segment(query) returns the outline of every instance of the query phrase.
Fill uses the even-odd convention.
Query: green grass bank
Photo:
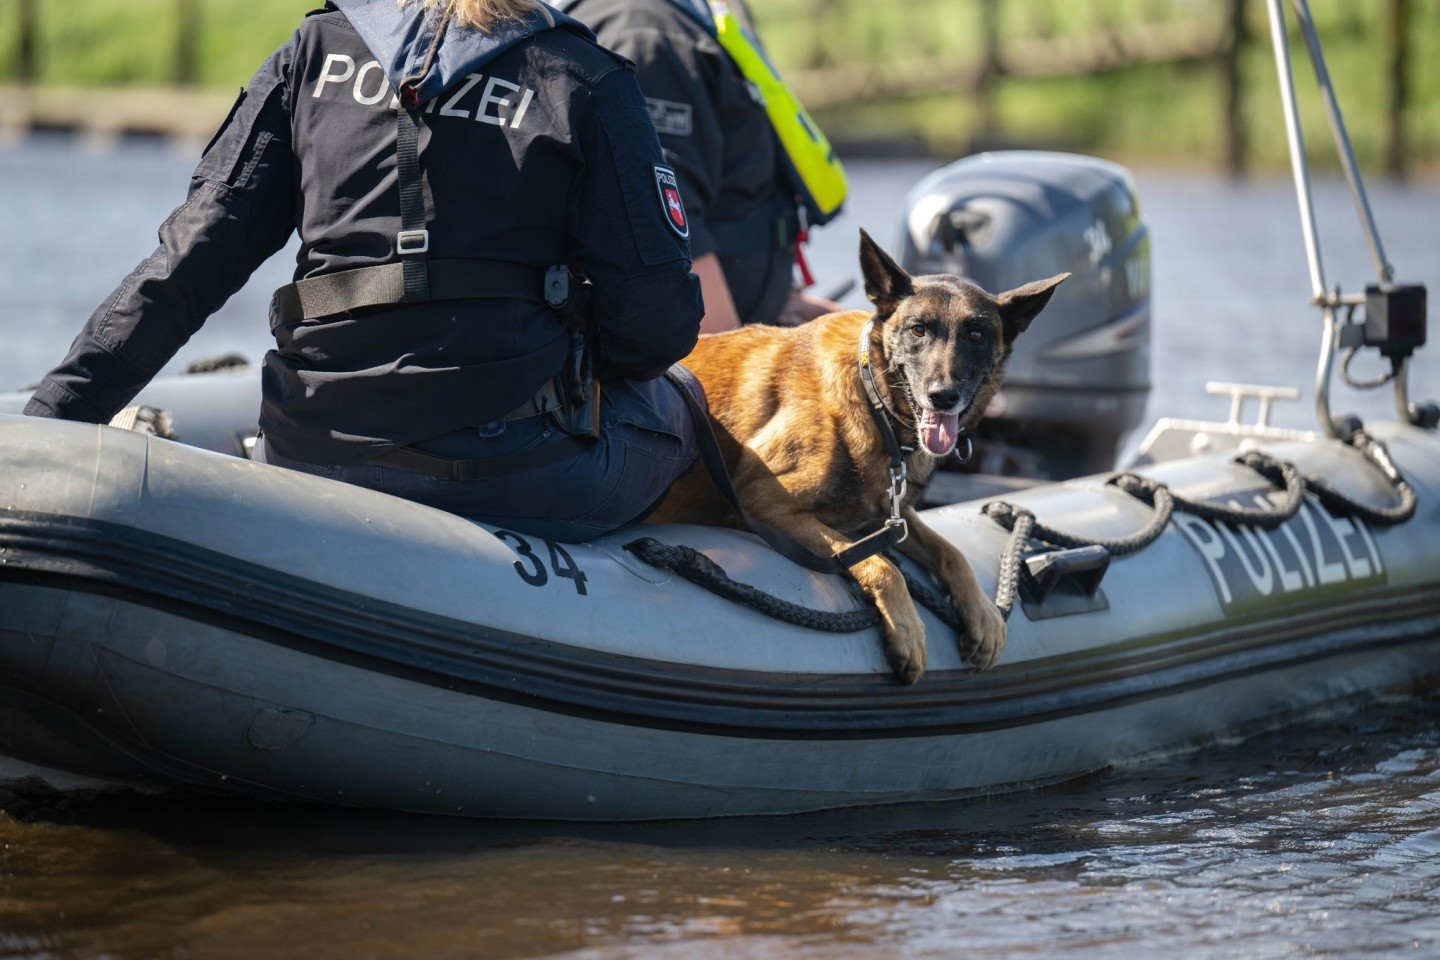
[[[801,91],[816,91],[815,116],[837,142],[853,150],[885,150],[951,156],[986,146],[1029,146],[1087,151],[1130,163],[1223,167],[1227,154],[1227,93],[1220,51],[1230,33],[1227,0],[751,0],[774,60]],[[240,87],[265,55],[286,38],[314,0],[74,0],[63,5],[34,0],[0,2],[0,78],[15,83],[27,69],[34,85],[77,87],[150,87],[171,85],[187,73],[200,90]],[[1311,4],[1358,156],[1365,170],[1381,170],[1397,128],[1389,107],[1395,89],[1389,62],[1396,49],[1390,17],[1402,12],[1404,109],[1398,120],[1398,141],[1408,171],[1440,173],[1440,3],[1427,0],[1314,0]],[[1243,0],[1243,36],[1235,61],[1243,160],[1253,170],[1284,168],[1285,144],[1264,2]],[[1308,142],[1318,166],[1336,165],[1315,82],[1291,18],[1292,56]],[[825,96],[836,77],[891,77],[838,103]],[[1006,68],[972,86],[990,50]],[[30,55],[22,55],[23,9],[30,10]],[[187,46],[181,13],[188,6],[192,18]],[[1213,37],[1218,56],[1197,55]],[[1084,73],[1064,75],[1071,60]]]

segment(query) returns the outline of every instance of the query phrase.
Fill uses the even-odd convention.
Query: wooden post
[[[23,84],[30,84],[37,80],[36,46],[36,19],[37,5],[36,0],[19,0],[18,9],[17,40],[16,79]]]
[[[178,84],[184,86],[193,85],[197,79],[197,51],[198,29],[197,0],[177,0],[177,29],[175,55],[174,80]]]
[[[802,13],[800,19],[802,23],[808,19],[806,26],[810,35],[810,43],[806,55],[804,65],[807,69],[815,69],[828,65],[830,58],[825,40],[832,32],[831,26],[838,23],[840,18],[835,8],[835,0],[813,0],[808,16]]]
[[[982,58],[980,68],[977,72],[973,92],[974,100],[977,106],[977,119],[976,130],[971,139],[971,150],[976,151],[993,146],[996,139],[995,90],[996,81],[1001,71],[999,44],[999,0],[979,0],[979,11],[981,24]]]
[[[1409,87],[1407,76],[1408,60],[1408,38],[1411,16],[1410,0],[1386,0],[1382,32],[1385,51],[1387,79],[1383,159],[1385,174],[1402,179],[1407,173],[1407,147],[1405,131],[1405,117],[1408,105]]]
[[[1247,133],[1243,116],[1244,86],[1241,61],[1243,49],[1249,39],[1245,15],[1245,0],[1227,0],[1227,38],[1218,52],[1218,63],[1222,92],[1222,129],[1221,133],[1224,169],[1229,176],[1238,177],[1245,173],[1247,161]]]

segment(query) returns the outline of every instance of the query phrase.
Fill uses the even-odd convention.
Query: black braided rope
[[[1283,493],[1281,501],[1273,506],[1237,507],[1189,500],[1173,493],[1164,483],[1131,472],[1117,474],[1107,482],[1153,509],[1152,519],[1133,535],[1111,539],[1078,537],[1041,524],[1031,510],[1003,501],[990,501],[981,511],[1012,534],[1001,557],[995,605],[1007,620],[1016,601],[1024,556],[1031,540],[1066,549],[1100,545],[1116,558],[1138,552],[1156,540],[1167,527],[1175,509],[1215,522],[1275,529],[1297,513],[1308,489],[1333,513],[1356,517],[1375,526],[1391,526],[1408,520],[1418,507],[1413,488],[1404,480],[1382,442],[1361,430],[1346,440],[1383,474],[1396,490],[1400,502],[1394,507],[1375,507],[1350,499],[1320,479],[1303,477],[1294,465],[1254,450],[1234,459],[1267,479]],[[854,632],[878,625],[882,619],[874,607],[843,613],[813,610],[781,599],[730,578],[716,563],[692,548],[641,538],[624,546],[647,563],[670,570],[688,580],[784,622],[827,632]],[[967,656],[972,646],[958,612],[947,598],[900,568],[911,596],[960,636]]]
[[[887,551],[885,555],[901,572],[911,597],[918,603],[933,613],[937,618],[954,632],[959,640],[962,656],[968,659],[979,649],[968,633],[958,610],[949,598],[904,570],[893,552]]]
[[[1093,545],[1102,545],[1113,555],[1121,556],[1136,552],[1148,545],[1160,536],[1169,520],[1174,507],[1174,496],[1164,485],[1135,474],[1122,474],[1109,481],[1127,493],[1153,507],[1155,514],[1147,525],[1135,534],[1123,538],[1099,539],[1080,537],[1041,524],[1030,510],[1002,501],[991,501],[982,508],[982,512],[1013,533],[1022,519],[1028,520],[1026,535],[1058,547],[1071,548]]]
[[[623,545],[625,549],[650,565],[670,570],[679,576],[730,600],[744,604],[775,619],[810,629],[838,633],[850,633],[876,626],[881,620],[879,612],[873,607],[841,613],[816,610],[787,601],[730,578],[721,567],[705,555],[688,546],[665,544],[651,538],[641,538]]]
[[[995,603],[1002,616],[1008,621],[1017,595],[1020,572],[1026,545],[1030,539],[1036,523],[1034,515],[1029,510],[1017,511],[1012,505],[1003,504],[1011,509],[1009,513],[1011,536],[1001,557]],[[983,511],[1005,526],[1005,521],[989,510],[988,503]]]
[[[1307,479],[1307,486],[1327,508],[1336,513],[1356,517],[1374,526],[1392,526],[1409,520],[1417,509],[1418,499],[1414,490],[1402,476],[1390,456],[1387,448],[1382,441],[1360,430],[1345,441],[1365,456],[1386,478],[1396,490],[1399,502],[1395,507],[1376,507],[1361,503],[1345,496],[1319,479]]]
[[[1418,500],[1412,487],[1403,479],[1383,443],[1360,430],[1345,441],[1364,455],[1393,484],[1401,501],[1395,507],[1373,507],[1348,498],[1321,480],[1303,477],[1295,465],[1255,450],[1236,457],[1234,461],[1253,470],[1281,489],[1284,497],[1273,506],[1237,507],[1189,500],[1171,492],[1164,483],[1132,473],[1120,473],[1108,482],[1154,508],[1155,514],[1150,523],[1132,536],[1108,540],[1081,538],[1041,525],[1031,511],[1000,500],[987,503],[981,511],[1012,533],[1000,562],[995,606],[1008,619],[1018,592],[1020,567],[1030,539],[1066,549],[1100,544],[1114,556],[1124,556],[1144,548],[1160,536],[1176,509],[1217,523],[1244,524],[1267,530],[1276,528],[1297,514],[1307,488],[1333,513],[1357,517],[1373,525],[1386,526],[1406,521],[1414,514]]]
[[[704,554],[684,545],[668,545],[650,538],[641,538],[626,544],[624,548],[648,564],[666,569],[721,596],[746,605],[778,620],[811,629],[837,633],[855,632],[879,625],[882,618],[872,604],[861,610],[838,613],[811,609],[783,600],[751,586],[732,580],[720,566]],[[900,569],[908,590],[914,600],[933,613],[960,638],[962,654],[968,656],[974,651],[959,612],[946,596],[904,570],[893,552],[887,551],[885,556]]]

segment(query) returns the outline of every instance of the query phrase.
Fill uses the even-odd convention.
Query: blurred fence
[[[192,85],[197,79],[199,20],[198,0],[172,0],[173,4],[168,20],[156,33],[172,35],[173,61],[170,79],[178,85]],[[14,79],[23,84],[31,84],[39,78],[40,45],[39,40],[39,22],[40,0],[15,0]],[[57,12],[61,18],[84,14],[74,3]],[[52,15],[56,15],[52,4]]]
[[[1002,82],[1097,76],[1162,65],[1201,68],[1209,73],[1217,108],[1213,112],[1219,164],[1230,173],[1242,172],[1247,165],[1249,129],[1257,121],[1246,113],[1252,87],[1259,83],[1265,95],[1275,96],[1274,71],[1247,71],[1243,65],[1247,50],[1270,56],[1264,0],[1122,0],[1110,3],[1073,0],[919,0],[877,6],[900,35],[888,39],[873,17],[858,16],[863,5],[840,0],[773,0],[765,5],[765,35],[807,34],[809,39],[784,51],[778,59],[788,64],[787,77],[809,109],[819,114],[855,102],[896,101],[957,94],[971,101],[976,117],[963,148],[970,151],[1008,142],[998,123],[997,92]],[[1349,13],[1377,19],[1383,83],[1378,152],[1386,174],[1404,175],[1410,155],[1405,128],[1411,90],[1413,0],[1341,0],[1351,6]],[[1313,75],[1303,55],[1293,57],[1298,84],[1309,84]],[[970,37],[968,48],[947,41],[959,25]],[[1288,0],[1282,0],[1294,44],[1297,31]]]
[[[1193,116],[1165,117],[1163,105],[1152,106],[1154,139],[1164,139],[1166,123],[1203,125],[1205,161],[1239,173],[1251,159],[1251,129],[1269,124],[1253,104],[1274,98],[1274,70],[1247,69],[1246,64],[1269,56],[1264,0],[829,0],[750,0],[772,54],[803,100],[840,143],[904,138],[928,119],[945,129],[910,136],[947,152],[1019,145],[1041,139],[1032,128],[1055,129],[1062,125],[1039,119],[1028,131],[1007,119],[1032,108],[1006,92],[1020,85],[1038,87],[1066,78],[1095,78],[1090,98],[1110,98],[1112,110],[1134,110],[1127,94],[1154,85],[1143,71],[1163,74],[1178,89],[1203,84],[1205,103],[1195,107],[1196,90],[1186,89]],[[292,27],[314,0],[80,0],[62,5],[12,0],[14,13],[0,28],[0,51],[17,86],[0,97],[0,125],[97,126],[163,132],[169,117],[182,118],[187,136],[211,123],[209,114],[229,103],[211,93],[188,110],[154,87],[216,87],[244,81],[228,73],[252,68]],[[1368,53],[1362,137],[1362,154],[1389,174],[1402,174],[1415,155],[1406,133],[1417,59],[1440,51],[1416,42],[1416,7],[1423,2],[1426,26],[1440,26],[1440,1],[1425,0],[1311,0],[1322,26],[1341,39],[1362,28],[1377,48]],[[147,48],[142,67],[81,79],[81,84],[134,82],[149,88],[140,99],[39,89],[74,85],[63,70],[47,70],[47,58],[67,35],[54,24],[81,21],[89,8],[91,17],[145,17],[143,28],[129,27],[128,42]],[[233,38],[242,10],[271,30],[258,29],[253,52]],[[77,60],[76,45],[123,42],[95,29],[69,44],[64,56]],[[1059,144],[1103,149],[1101,140],[1060,133]],[[1098,112],[1075,119],[1094,128],[1119,122]],[[946,109],[963,102],[963,117],[935,120],[942,98]],[[1294,65],[1302,86],[1311,80],[1302,53]],[[856,106],[896,105],[858,117]],[[239,65],[217,66],[217,50]],[[1189,140],[1169,152],[1197,150]],[[1427,105],[1440,91],[1426,91]],[[1106,81],[1120,76],[1128,87]]]

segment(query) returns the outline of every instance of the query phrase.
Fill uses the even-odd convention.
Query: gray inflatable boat
[[[1040,785],[1279,724],[1359,698],[1431,686],[1440,675],[1440,446],[1435,432],[1396,424],[1372,425],[1419,501],[1408,523],[1374,525],[1308,496],[1289,520],[1269,531],[1178,512],[1144,551],[1044,577],[1055,548],[1033,543],[1001,663],[983,675],[964,668],[953,632],[926,610],[931,669],[914,687],[892,680],[875,628],[832,634],[785,623],[640,559],[625,547],[640,536],[700,549],[736,579],[803,608],[844,613],[860,606],[842,579],[797,568],[748,534],[702,527],[635,527],[586,545],[561,544],[479,524],[382,494],[120,429],[0,415],[0,693],[4,750],[48,765],[121,780],[451,815],[606,820],[784,813],[830,807],[956,797]],[[1101,476],[1036,488],[1009,498],[1047,524],[1087,539],[1120,539],[1153,522],[1154,510]],[[1271,481],[1224,455],[1156,463],[1142,471],[1186,501],[1253,506],[1282,500]],[[1349,444],[1319,438],[1275,445],[1270,451],[1358,503],[1394,507],[1395,486]],[[930,510],[928,523],[963,548],[991,594],[1010,534],[972,502]]]
[[[967,555],[986,589],[1010,610],[1008,646],[991,672],[968,672],[946,619],[924,610],[931,668],[916,686],[899,686],[887,669],[876,628],[830,633],[775,617],[788,604],[816,619],[860,610],[844,579],[795,566],[748,534],[703,527],[636,527],[582,546],[562,544],[480,524],[378,493],[249,461],[242,455],[258,392],[246,371],[154,383],[142,402],[171,408],[191,447],[126,429],[0,416],[0,752],[108,780],[464,816],[613,820],[787,813],[831,807],[951,798],[1043,785],[1159,754],[1185,751],[1382,695],[1430,690],[1440,679],[1440,409],[1407,400],[1406,359],[1426,341],[1424,289],[1393,284],[1335,107],[1330,113],[1381,279],[1357,298],[1330,291],[1322,275],[1293,96],[1284,96],[1315,302],[1325,315],[1314,434],[1267,427],[1263,410],[1282,391],[1260,388],[1261,424],[1161,422],[1128,480],[1101,475],[1011,493],[1008,508],[971,501],[931,509],[926,521]],[[1391,358],[1398,420],[1367,425],[1329,416],[1329,379],[1337,350],[1365,345]],[[723,584],[646,562],[633,549],[641,537],[700,550],[725,572]],[[766,610],[735,600],[736,582],[763,588]],[[1283,28],[1275,32],[1283,93],[1291,84]],[[1318,39],[1304,17],[1310,54],[1321,67]]]

